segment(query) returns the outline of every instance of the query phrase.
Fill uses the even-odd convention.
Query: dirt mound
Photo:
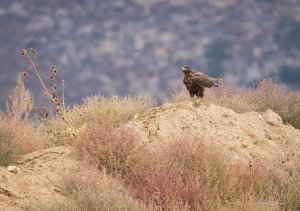
[[[80,162],[72,155],[74,150],[70,147],[58,147],[39,151],[23,156],[16,166],[20,169],[18,173],[9,172],[6,168],[0,167],[0,210],[31,210],[38,203],[48,200],[56,200],[64,196],[63,195],[60,190],[59,184],[61,184],[62,175],[72,172],[83,164]]]
[[[281,118],[277,114],[270,110],[263,112],[251,112],[239,114],[227,108],[216,105],[206,101],[192,100],[173,104],[166,104],[162,106],[154,108],[142,115],[135,117],[127,126],[133,128],[141,137],[142,142],[148,146],[159,146],[159,144],[171,140],[172,136],[177,137],[186,134],[192,134],[199,137],[199,141],[203,141],[208,144],[219,146],[224,149],[224,153],[229,155],[234,162],[239,161],[244,161],[248,162],[259,157],[270,161],[274,161],[274,157],[278,158],[279,163],[285,161],[285,165],[289,165],[289,160],[296,159],[300,159],[300,131],[289,125],[283,124]],[[10,172],[5,168],[0,166],[0,210],[32,210],[36,203],[51,200],[62,200],[64,195],[60,186],[63,175],[76,172],[80,176],[88,176],[87,166],[83,161],[78,160],[78,156],[74,155],[74,149],[70,147],[58,147],[39,151],[23,156],[16,166],[21,170],[17,173]]]
[[[159,107],[154,108],[150,111],[137,117],[128,125],[137,131],[142,138],[143,143],[160,143],[170,139],[172,136],[177,137],[186,134],[192,134],[198,136],[200,141],[204,141],[209,144],[215,144],[221,147],[234,160],[250,161],[259,157],[268,160],[274,160],[274,155],[280,159],[288,160],[292,157],[300,159],[300,130],[295,129],[293,126],[283,124],[281,117],[270,109],[265,112],[249,112],[241,114],[237,113],[230,109],[210,103],[206,101],[191,100],[172,104],[169,103]]]

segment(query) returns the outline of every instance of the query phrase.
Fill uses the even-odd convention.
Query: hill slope
[[[169,103],[159,107],[154,108],[140,116],[136,116],[131,122],[127,123],[127,127],[132,127],[141,137],[141,141],[148,147],[155,147],[174,136],[189,134],[197,135],[199,140],[211,145],[222,146],[215,149],[231,157],[233,162],[250,162],[254,159],[262,159],[267,166],[271,167],[270,162],[278,161],[278,163],[288,170],[291,161],[300,160],[300,131],[289,125],[284,125],[281,119],[277,114],[270,110],[261,113],[251,112],[240,114],[236,113],[229,109],[204,101],[191,100],[173,104]],[[7,171],[4,167],[0,167],[0,204],[2,209],[9,210],[14,210],[31,209],[38,201],[59,200],[64,199],[64,194],[61,190],[61,181],[66,174],[75,173],[80,177],[89,177],[90,173],[86,169],[86,163],[72,152],[76,151],[71,147],[57,147],[39,151],[23,156],[17,165],[21,170],[16,174]]]
[[[191,101],[186,101],[173,104],[166,104],[160,107],[155,108],[148,112],[138,117],[130,124],[141,135],[143,142],[162,142],[169,139],[170,136],[175,136],[186,134],[198,135],[199,139],[208,143],[220,145],[234,156],[242,157],[251,160],[255,155],[259,155],[264,158],[270,158],[280,155],[297,155],[300,159],[300,131],[296,129],[292,126],[283,124],[280,116],[269,109],[265,112],[249,112],[241,114],[235,112],[230,109],[207,102]]]
[[[17,165],[20,170],[17,174],[8,171],[2,167],[0,169],[0,174],[2,175],[0,185],[0,204],[2,209],[7,210],[29,209],[37,203],[47,200],[57,200],[63,197],[60,192],[60,183],[63,175],[73,172],[75,168],[79,167],[78,161],[71,157],[71,148],[67,147],[58,147],[40,151],[39,151],[23,156]]]

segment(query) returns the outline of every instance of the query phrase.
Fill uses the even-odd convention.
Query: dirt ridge
[[[293,126],[283,124],[279,115],[270,110],[263,112],[249,112],[241,114],[235,112],[230,109],[205,101],[192,100],[175,103],[169,103],[156,107],[145,113],[136,117],[125,125],[132,128],[140,135],[142,143],[148,146],[157,146],[174,136],[174,137],[186,134],[192,134],[197,136],[200,141],[219,146],[231,157],[233,162],[238,162],[242,161],[249,162],[259,157],[266,160],[274,160],[274,156],[288,171],[291,160],[296,159],[300,160],[300,130],[295,129]],[[62,175],[77,171],[76,169],[84,168],[86,164],[76,156],[74,155],[75,149],[68,146],[61,146],[53,148],[37,151],[23,156],[16,165],[20,168],[20,172],[16,173],[8,172],[6,168],[0,166],[0,210],[32,210],[35,204],[41,201],[54,200],[60,200],[65,197],[60,187]]]

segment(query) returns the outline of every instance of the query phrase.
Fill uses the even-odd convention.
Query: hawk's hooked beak
[[[191,68],[188,66],[186,65],[182,67],[183,74],[184,72],[185,74],[190,72]]]
[[[186,70],[190,69],[190,67],[186,65],[182,67],[182,70]]]

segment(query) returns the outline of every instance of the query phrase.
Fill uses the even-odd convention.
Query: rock
[[[273,126],[278,125],[283,123],[282,119],[278,114],[273,111],[269,109],[265,112],[265,121],[269,124]]]
[[[17,174],[20,170],[17,166],[10,165],[7,167],[7,171]]]

